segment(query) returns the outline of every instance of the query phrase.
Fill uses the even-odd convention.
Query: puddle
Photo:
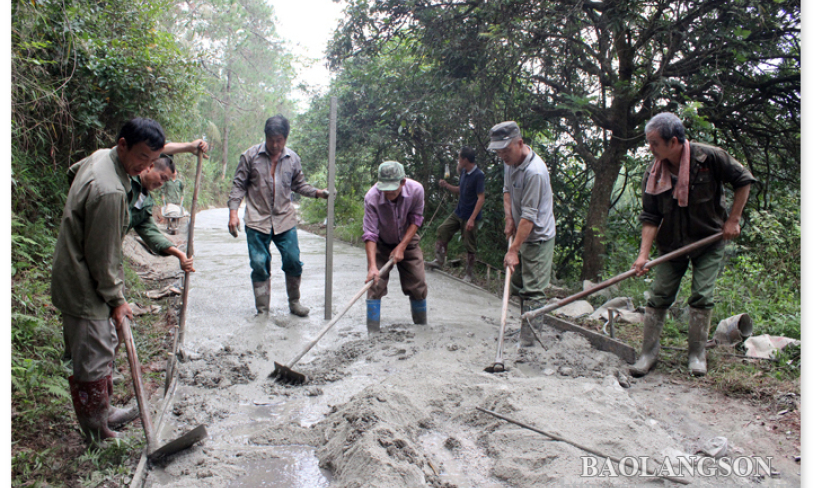
[[[239,466],[248,473],[233,480],[228,484],[227,488],[249,487],[280,488],[325,488],[330,486],[331,478],[330,473],[318,467],[318,460],[314,454],[314,449],[310,447],[287,446],[270,449],[268,459],[249,460],[246,464]]]

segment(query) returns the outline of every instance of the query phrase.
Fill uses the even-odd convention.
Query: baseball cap
[[[508,121],[497,124],[489,130],[490,142],[487,150],[500,150],[506,147],[516,138],[521,137],[521,132],[516,122],[512,121]]]
[[[397,190],[402,180],[406,178],[404,167],[401,163],[394,161],[385,161],[379,166],[378,173],[378,179],[377,188],[381,191],[392,191]]]

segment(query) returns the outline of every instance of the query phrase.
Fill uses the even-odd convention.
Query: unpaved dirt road
[[[408,301],[401,291],[394,271],[388,296],[382,300],[382,334],[367,337],[363,297],[294,368],[311,377],[305,386],[281,386],[266,378],[276,361],[287,364],[324,327],[324,238],[299,231],[304,269],[301,303],[312,308],[308,319],[289,315],[278,253],[273,249],[271,315],[255,318],[245,235],[235,239],[226,232],[227,209],[200,212],[195,233],[195,267],[189,301],[184,362],[180,364],[180,380],[167,428],[159,435],[162,442],[200,423],[207,424],[209,439],[153,468],[147,476],[146,487],[515,487],[576,485],[627,486],[646,483],[654,486],[678,484],[649,477],[581,477],[586,452],[476,411],[475,406],[490,409],[610,455],[661,460],[669,456],[694,455],[698,446],[719,435],[728,439],[731,457],[773,456],[772,467],[779,475],[760,480],[766,486],[800,486],[800,467],[792,460],[792,442],[780,444],[780,437],[754,421],[757,411],[744,403],[701,389],[671,384],[656,372],[624,389],[616,379],[626,364],[611,354],[595,350],[578,335],[542,328],[544,348],[518,349],[518,309],[511,307],[505,351],[507,373],[489,374],[482,370],[494,362],[501,298],[429,272],[429,326],[412,325]],[[337,242],[334,249],[334,313],[342,309],[362,286],[366,271],[363,250]],[[693,486],[751,485],[757,478],[718,475],[688,477]]]

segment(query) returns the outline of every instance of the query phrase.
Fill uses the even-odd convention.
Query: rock
[[[551,375],[555,374],[555,372],[554,370],[550,368],[547,368],[543,370],[543,374],[547,376],[551,376]]]
[[[727,455],[729,450],[728,441],[725,437],[715,437],[705,442],[697,451],[697,453],[718,459]]]
[[[584,300],[577,300],[553,311],[553,314],[559,315],[571,318],[576,318],[593,313],[593,308],[591,304]],[[559,302],[555,299],[548,301],[548,305]]]
[[[559,373],[563,376],[574,376],[574,372],[573,368],[569,367],[564,367],[560,368]]]
[[[595,293],[596,296],[600,296],[606,299],[610,299],[614,294],[618,292],[618,285],[613,285],[609,287]],[[583,290],[586,291],[594,288],[597,284],[589,280],[583,280]]]

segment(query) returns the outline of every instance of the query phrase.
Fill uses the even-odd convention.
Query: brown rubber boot
[[[707,373],[706,352],[706,346],[712,309],[704,309],[690,308],[688,341],[689,357],[688,365],[690,373],[694,376],[703,376]]]
[[[132,407],[125,409],[118,408],[110,404],[108,411],[107,425],[112,429],[122,426],[134,420],[139,417],[140,412],[137,406]],[[113,394],[113,379],[111,374],[106,377],[107,382],[108,398],[112,398]]]
[[[104,377],[98,380],[90,382],[80,382],[75,380],[73,376],[69,376],[70,389],[74,407],[79,423],[89,442],[97,443],[109,438],[118,438],[122,436],[108,427],[109,406],[108,383],[108,378]]]
[[[262,282],[253,282],[253,287],[255,299],[255,306],[258,314],[269,314],[270,294],[270,279]]]
[[[431,269],[440,269],[445,262],[446,255],[447,249],[447,245],[441,241],[437,241],[435,244],[435,258],[433,261],[425,262],[425,267]]]
[[[472,253],[467,253],[466,266],[465,275],[463,281],[469,283],[473,281],[473,277],[474,269],[476,261],[476,254]]]
[[[289,309],[292,314],[302,317],[309,315],[309,308],[304,306],[299,303],[300,295],[300,291],[301,277],[296,277],[286,274],[286,286],[289,304]]]
[[[660,348],[660,337],[663,327],[667,309],[659,309],[650,307],[646,307],[644,323],[644,337],[641,354],[635,364],[629,368],[629,372],[634,377],[641,377],[647,374],[654,366],[657,362]]]

